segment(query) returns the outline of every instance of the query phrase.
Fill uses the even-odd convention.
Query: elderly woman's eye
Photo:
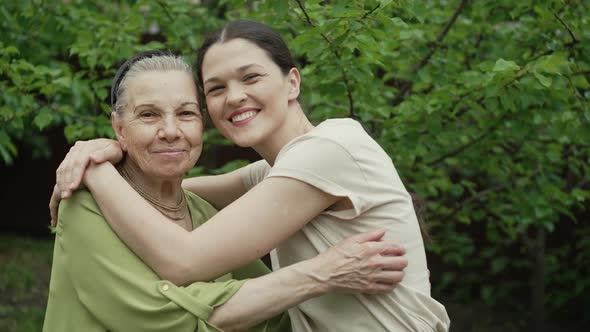
[[[140,115],[141,118],[144,119],[152,119],[156,117],[157,115],[156,113],[152,112],[142,112]]]
[[[198,112],[190,110],[184,110],[180,112],[179,115],[183,117],[195,117],[199,115]]]

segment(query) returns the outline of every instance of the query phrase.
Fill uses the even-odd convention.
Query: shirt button
[[[167,291],[169,289],[169,285],[168,284],[164,284],[164,286],[163,284],[161,288],[162,290],[163,291]]]

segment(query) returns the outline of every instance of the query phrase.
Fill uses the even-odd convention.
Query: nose
[[[162,124],[158,131],[158,137],[165,140],[170,142],[176,140],[180,135],[179,125],[176,118],[170,117],[165,117],[162,122]]]
[[[243,87],[239,84],[228,84],[227,89],[227,95],[226,100],[228,104],[234,106],[238,106],[242,104],[247,99],[247,95]]]

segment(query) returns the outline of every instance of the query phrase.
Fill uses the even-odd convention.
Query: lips
[[[156,150],[152,152],[157,153],[165,153],[163,154],[170,153],[181,153],[187,151],[184,149],[165,149],[161,150]]]
[[[253,108],[243,108],[239,110],[232,113],[229,119],[233,124],[237,125],[244,124],[256,116],[259,111],[259,109]]]
[[[170,159],[172,159],[176,160],[180,158],[184,158],[186,150],[184,149],[179,149],[173,148],[175,149],[160,149],[153,151],[153,153],[161,158]]]

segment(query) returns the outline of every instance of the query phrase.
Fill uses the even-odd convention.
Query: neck
[[[182,178],[176,179],[159,179],[146,175],[132,159],[126,158],[119,168],[120,172],[122,172],[128,182],[132,182],[137,191],[141,191],[161,203],[168,205],[178,204],[182,192],[181,188]]]
[[[272,166],[274,163],[278,154],[285,145],[295,138],[300,136],[312,130],[314,127],[304,113],[299,103],[296,101],[289,105],[286,118],[280,127],[260,144],[253,147],[256,152],[261,156]]]

